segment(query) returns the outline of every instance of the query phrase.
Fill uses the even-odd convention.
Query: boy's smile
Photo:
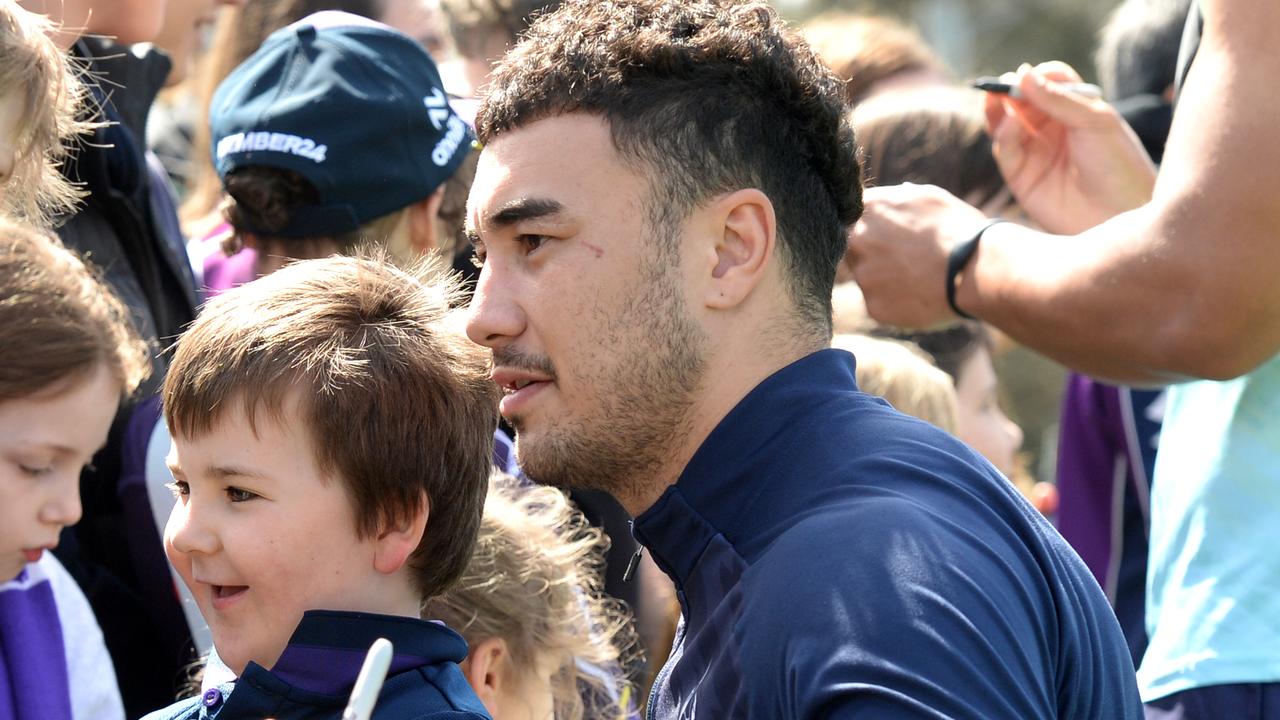
[[[246,585],[223,585],[213,584],[211,587],[213,595],[212,605],[215,610],[224,610],[230,607],[237,601],[243,598],[249,589]]]
[[[341,479],[324,473],[318,465],[310,436],[298,412],[296,399],[288,398],[280,415],[258,412],[251,424],[238,398],[209,432],[194,439],[175,435],[170,461],[178,501],[166,529],[166,552],[191,591],[211,631],[220,657],[239,675],[250,660],[271,668],[307,609],[353,610],[405,614],[399,595],[388,591],[389,578],[374,567],[376,538],[357,537],[353,507]]]

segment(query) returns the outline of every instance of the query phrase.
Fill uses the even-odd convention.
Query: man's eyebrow
[[[498,210],[488,216],[488,224],[499,228],[508,227],[521,221],[542,218],[559,214],[565,210],[564,206],[556,200],[541,198],[521,198],[507,203]]]

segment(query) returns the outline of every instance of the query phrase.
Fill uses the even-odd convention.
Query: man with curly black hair
[[[571,0],[536,22],[496,70],[476,121],[483,150],[470,200],[468,228],[483,266],[470,311],[468,333],[493,351],[493,380],[505,389],[501,411],[516,429],[519,463],[533,479],[549,484],[608,490],[635,516],[635,535],[678,587],[683,619],[670,660],[656,681],[648,712],[652,718],[970,717],[975,718],[1141,718],[1131,661],[1105,598],[1080,559],[988,463],[945,433],[856,390],[852,356],[830,348],[832,284],[850,224],[861,214],[859,170],[836,79],[766,5],[702,0]]]

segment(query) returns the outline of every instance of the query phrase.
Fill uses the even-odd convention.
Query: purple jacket
[[[1058,453],[1057,481],[1060,497],[1057,524],[1060,531],[1089,567],[1115,610],[1136,665],[1140,660],[1147,644],[1144,616],[1150,486],[1164,403],[1162,390],[1142,390],[1108,385],[1081,375],[1071,374],[1064,397]]]

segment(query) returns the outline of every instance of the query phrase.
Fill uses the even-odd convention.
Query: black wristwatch
[[[977,319],[957,306],[956,299],[956,279],[967,265],[976,251],[981,237],[988,229],[1004,220],[996,218],[987,221],[968,239],[959,243],[952,248],[948,257],[946,279],[946,298],[949,306],[960,317],[972,320]]]

